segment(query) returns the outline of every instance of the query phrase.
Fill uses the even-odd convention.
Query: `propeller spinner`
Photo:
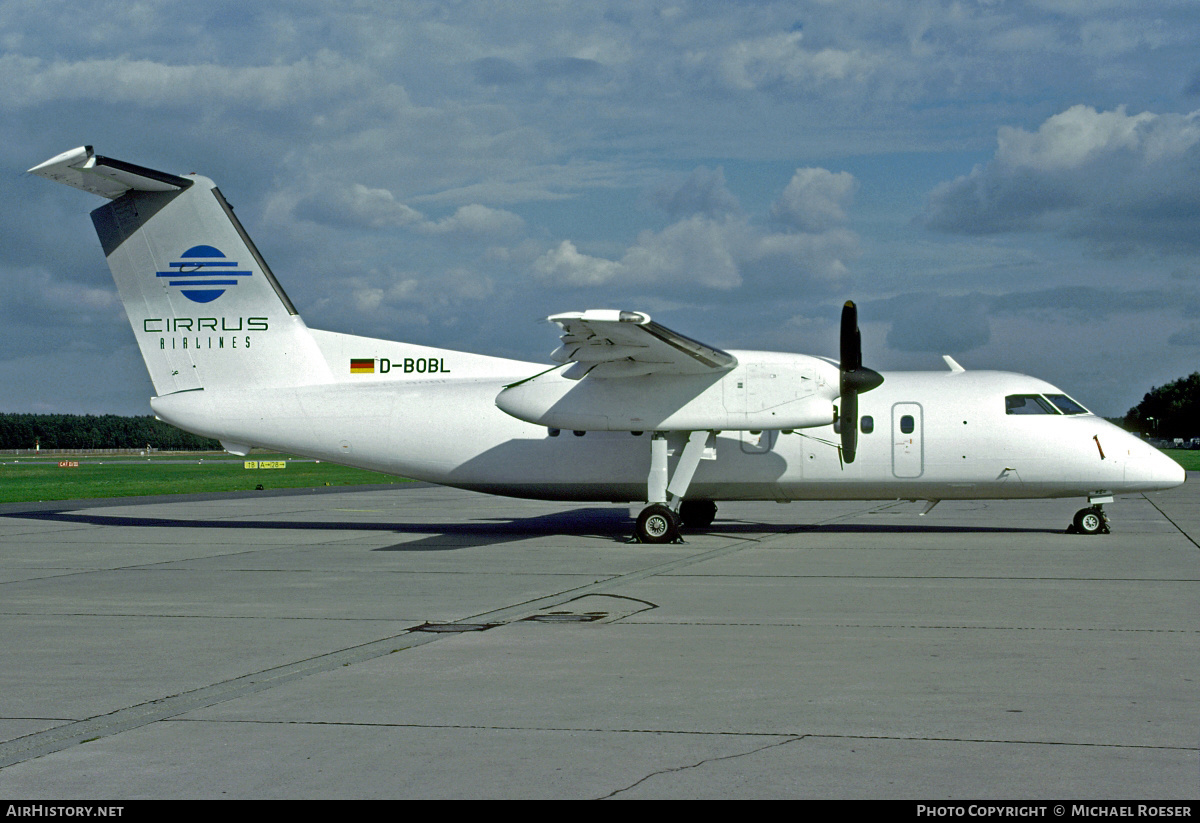
[[[858,394],[876,388],[885,380],[879,373],[862,365],[861,335],[857,321],[857,308],[851,300],[844,304],[841,319],[840,344],[840,387],[841,399],[839,413],[842,454],[845,463],[853,463],[856,455],[858,426]]]

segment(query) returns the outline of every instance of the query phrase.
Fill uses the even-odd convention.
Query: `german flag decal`
[[[350,372],[353,374],[373,374],[375,371],[375,363],[374,359],[351,359],[350,364]]]

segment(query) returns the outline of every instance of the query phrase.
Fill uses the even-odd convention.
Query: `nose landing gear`
[[[1109,521],[1100,504],[1079,510],[1075,515],[1071,525],[1067,528],[1067,533],[1091,535],[1096,534],[1110,534]]]

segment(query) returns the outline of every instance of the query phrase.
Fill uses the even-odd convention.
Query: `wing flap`
[[[573,365],[562,373],[573,380],[589,375],[598,378],[619,378],[655,374],[699,374],[731,370],[738,362],[733,355],[689,338],[656,323],[646,313],[614,310],[590,310],[552,315],[547,319],[562,327],[561,346],[551,355],[556,361]]]

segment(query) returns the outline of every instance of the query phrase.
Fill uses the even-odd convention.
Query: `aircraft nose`
[[[1186,472],[1180,464],[1160,451],[1159,455],[1162,459],[1163,465],[1155,474],[1160,475],[1162,480],[1168,483],[1173,487],[1184,483],[1186,478]]]
[[[1137,450],[1132,452],[1125,470],[1125,481],[1136,483],[1140,490],[1158,490],[1172,488],[1185,482],[1186,473],[1181,465],[1157,449],[1139,441]]]

